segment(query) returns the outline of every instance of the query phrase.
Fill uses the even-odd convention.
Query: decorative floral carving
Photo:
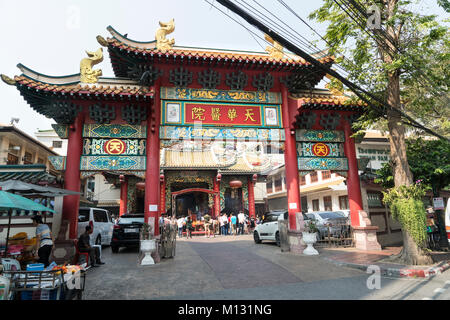
[[[240,71],[229,73],[231,74],[227,74],[226,79],[226,85],[228,85],[229,86],[231,90],[242,90],[247,86],[248,76],[243,72],[239,70]]]
[[[201,84],[203,88],[208,89],[215,89],[220,83],[221,77],[220,73],[217,72],[211,69],[209,69],[198,73],[198,80],[199,84]]]
[[[169,82],[176,86],[177,87],[186,87],[192,83],[192,77],[193,73],[190,71],[182,67],[172,70],[170,70]]]

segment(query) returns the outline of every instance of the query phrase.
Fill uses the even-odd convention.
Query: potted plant
[[[303,252],[303,254],[308,255],[317,255],[319,254],[317,250],[313,247],[313,245],[317,240],[317,233],[318,229],[314,221],[310,219],[305,225],[305,230],[306,231],[302,232],[304,242],[307,246]]]
[[[154,260],[151,256],[151,254],[156,248],[156,241],[153,237],[152,226],[146,223],[145,222],[142,226],[140,236],[140,250],[144,255],[143,259],[141,261],[141,265],[150,265],[155,264]]]

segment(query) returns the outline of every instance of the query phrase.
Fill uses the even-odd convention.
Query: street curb
[[[371,264],[370,265],[376,265],[380,267],[380,272],[382,276],[397,277],[424,278],[428,278],[442,273],[450,268],[450,261],[441,263],[437,266],[430,267],[426,269],[420,269],[398,268],[388,268],[378,265],[376,262]],[[358,269],[363,271],[367,271],[369,265],[346,262],[339,261],[329,258],[323,257],[323,259],[337,265],[351,268]]]

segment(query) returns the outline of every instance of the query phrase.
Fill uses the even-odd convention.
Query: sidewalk
[[[369,265],[376,265],[380,267],[381,274],[385,276],[396,277],[419,277],[426,278],[443,272],[450,268],[450,252],[433,252],[432,256],[434,263],[433,265],[423,266],[411,266],[400,264],[382,262],[381,260],[390,256],[397,254],[401,251],[402,247],[387,247],[380,251],[368,251],[358,250],[354,248],[319,248],[320,257],[325,260],[341,266],[360,269],[366,271]]]

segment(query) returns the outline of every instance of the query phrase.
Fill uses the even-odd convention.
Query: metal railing
[[[321,247],[354,247],[353,229],[349,223],[343,223],[341,224],[330,224],[323,226],[319,226],[318,239],[314,246]]]

